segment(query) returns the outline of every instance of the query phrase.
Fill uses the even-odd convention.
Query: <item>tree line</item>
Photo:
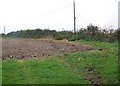
[[[81,40],[81,39],[89,41],[91,40],[95,41],[106,42],[117,42],[118,38],[118,30],[112,30],[114,29],[108,30],[108,31],[104,29],[102,30],[97,26],[95,26],[91,24],[86,27],[88,28],[82,28],[78,31],[75,33],[74,33],[71,31],[60,31],[52,30],[44,29],[46,30],[38,29],[33,30],[27,29],[29,30],[24,30],[13,32],[8,33],[7,35],[3,34],[1,35],[4,37],[8,37],[23,38],[44,38],[49,37],[53,38],[57,40],[61,40],[66,39],[70,41]]]

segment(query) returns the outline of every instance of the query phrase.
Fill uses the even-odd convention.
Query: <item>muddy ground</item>
[[[37,58],[43,58],[41,57],[49,56],[61,53],[70,52],[74,52],[85,51],[92,50],[95,48],[88,46],[84,46],[79,44],[71,43],[67,41],[58,41],[54,40],[42,39],[11,39],[5,38],[7,39],[2,39],[2,59],[11,59],[13,58],[18,59],[22,59]]]

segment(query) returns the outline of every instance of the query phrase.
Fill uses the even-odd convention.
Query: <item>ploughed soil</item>
[[[83,51],[94,50],[94,48],[90,46],[85,46],[75,43],[71,43],[67,41],[59,41],[55,40],[41,39],[15,39],[5,38],[3,39],[2,40],[2,59],[22,59],[37,58],[42,58],[46,56],[49,56],[62,53],[69,52],[76,52]]]

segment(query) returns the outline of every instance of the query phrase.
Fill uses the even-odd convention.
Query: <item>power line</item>
[[[71,8],[73,3],[69,3],[69,4],[63,6],[59,8],[52,11],[48,12],[36,17],[30,18],[29,21],[31,21],[42,18],[51,14],[54,13],[58,12],[67,8],[71,6]],[[27,21],[28,21],[28,20],[27,19]]]
[[[65,6],[54,10],[49,12],[42,15],[40,16],[45,16],[59,11],[64,9],[72,5],[70,4],[72,3],[69,4]]]
[[[42,18],[56,12],[58,12],[67,8],[73,4],[71,3],[68,4],[64,6],[54,10],[43,14],[39,16],[35,17],[29,19],[29,21],[34,21],[34,20]]]

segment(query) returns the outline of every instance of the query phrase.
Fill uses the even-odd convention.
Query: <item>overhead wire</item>
[[[67,8],[70,6],[72,6],[72,3],[70,3],[64,6],[54,10],[43,14],[39,16],[33,18],[28,21],[39,19],[42,17],[42,18],[51,14],[54,13],[58,12]]]
[[[57,12],[67,8],[67,7],[71,6],[71,2],[70,4],[68,4],[65,6],[54,10],[44,14],[41,16],[44,16]]]

